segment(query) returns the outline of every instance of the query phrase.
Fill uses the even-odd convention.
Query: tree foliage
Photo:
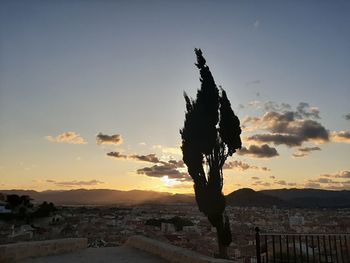
[[[182,139],[182,147],[183,159],[194,182],[194,187],[197,203],[199,208],[208,218],[211,224],[217,228],[219,238],[227,246],[231,241],[231,235],[228,223],[228,218],[223,218],[223,213],[225,209],[225,199],[222,193],[223,181],[223,176],[222,169],[227,157],[232,155],[237,149],[241,148],[241,141],[240,136],[241,132],[239,119],[234,113],[225,91],[217,87],[200,49],[195,49],[197,60],[196,65],[200,73],[201,88],[197,92],[196,100],[191,99],[185,92],[184,95],[187,110],[185,116],[184,127],[180,131]]]

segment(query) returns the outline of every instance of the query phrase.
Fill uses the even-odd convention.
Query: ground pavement
[[[28,259],[20,261],[19,263],[84,263],[166,263],[167,261],[158,257],[134,248],[123,246],[118,247],[91,248],[80,250],[72,253],[56,255],[48,256],[37,258]]]

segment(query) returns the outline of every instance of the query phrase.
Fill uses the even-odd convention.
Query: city
[[[22,221],[0,221],[0,243],[3,244],[22,241],[29,241],[55,239],[71,237],[84,237],[88,238],[89,247],[122,246],[131,235],[142,235],[204,254],[210,256],[214,255],[216,248],[216,230],[210,224],[207,219],[198,209],[196,205],[186,204],[170,204],[166,205],[154,204],[144,204],[146,205],[122,206],[58,206],[56,211],[45,217],[35,219],[28,224]],[[259,227],[262,232],[271,233],[327,234],[334,233],[342,234],[350,233],[350,208],[336,209],[280,209],[276,207],[266,208],[250,207],[234,207],[228,206],[226,212],[230,220],[233,241],[228,250],[229,256],[238,262],[256,262],[255,227]],[[6,213],[5,209],[0,209],[0,213]]]

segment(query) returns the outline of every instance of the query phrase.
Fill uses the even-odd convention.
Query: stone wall
[[[62,239],[42,241],[25,242],[17,243],[10,244],[0,245],[0,263],[7,263],[14,262],[28,258],[35,257],[39,257],[58,254],[67,253],[83,249],[87,247],[87,238],[68,238],[66,239]]]

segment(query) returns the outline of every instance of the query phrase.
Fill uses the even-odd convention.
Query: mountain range
[[[104,189],[75,189],[73,190],[67,190],[55,191],[51,190],[40,192],[32,190],[0,190],[0,193],[6,194],[29,195],[35,202],[39,203],[45,201],[52,202],[58,205],[127,205],[151,203],[156,204],[195,204],[195,199],[193,195],[187,194],[174,194],[163,192],[136,190],[127,191]],[[280,189],[256,191],[248,188],[243,188],[226,195],[226,199],[227,205],[242,207],[281,207],[290,208],[294,207],[305,208],[350,208],[350,190],[337,191],[313,189]]]

